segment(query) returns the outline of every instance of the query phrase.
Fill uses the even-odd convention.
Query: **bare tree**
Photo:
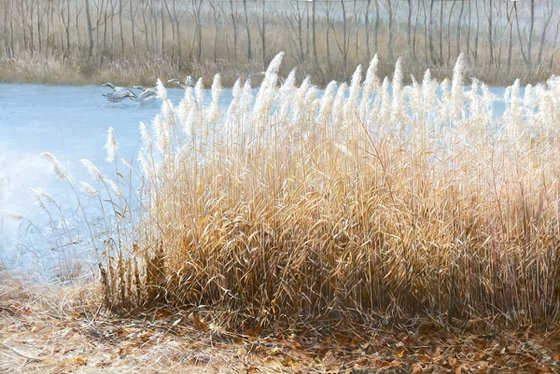
[[[546,33],[551,20],[554,13],[554,1],[550,0],[546,0],[546,7],[543,7],[543,18],[545,21],[541,33],[539,49],[537,57],[537,62],[538,70],[542,69],[542,58],[544,47],[546,37]]]
[[[192,0],[192,6],[191,13],[195,24],[196,46],[197,46],[196,61],[200,63],[202,59],[202,25],[201,12],[203,0]]]
[[[87,24],[88,44],[88,58],[91,58],[93,55],[94,42],[93,39],[93,30],[91,18],[90,8],[90,4],[89,0],[85,0],[86,20]]]
[[[412,49],[412,0],[407,0],[408,5],[407,26],[407,42],[408,50],[411,51]]]
[[[398,2],[390,0],[385,0],[384,4],[387,10],[388,16],[388,56],[391,63],[394,62],[393,36],[393,25],[395,9],[397,9],[392,6],[397,6]]]
[[[237,62],[237,49],[238,41],[237,20],[237,4],[234,9],[234,4],[233,0],[229,0],[230,8],[230,16],[231,16],[234,35],[234,62]]]
[[[319,63],[317,52],[317,48],[316,29],[316,3],[314,0],[312,3],[312,41],[313,55],[315,63],[318,67]]]
[[[266,51],[266,21],[267,23],[265,9],[266,0],[261,0],[261,16],[260,21],[258,18],[257,20],[259,31],[259,35],[261,42],[262,55],[262,59],[263,69],[266,69],[267,64]]]
[[[364,23],[365,39],[367,58],[368,60],[372,58],[372,54],[371,53],[369,35],[370,35],[369,26],[369,12],[371,0],[367,0],[366,6],[365,8]]]
[[[374,41],[375,49],[376,53],[379,53],[379,45],[378,41],[380,18],[379,4],[379,0],[375,0],[375,12],[376,18],[375,16],[374,36]]]
[[[489,59],[489,64],[492,65],[494,64],[494,54],[493,33],[493,13],[492,0],[488,0],[487,18],[488,22],[488,37]],[[485,6],[486,8],[486,2],[484,2]]]
[[[457,20],[456,29],[456,44],[457,54],[458,56],[461,52],[461,24],[463,19],[464,7],[465,0],[459,0],[461,1],[461,5],[459,13]]]
[[[294,46],[296,55],[299,63],[303,63],[305,59],[305,51],[303,41],[303,19],[304,15],[299,3],[300,2],[291,2],[291,13],[286,12],[286,24],[287,24],[291,42]]]
[[[247,38],[247,61],[251,61],[252,57],[252,46],[250,29],[248,12],[247,7],[247,0],[243,0],[243,5],[245,21],[245,25]]]
[[[449,13],[447,28],[447,58],[446,65],[448,66],[450,65],[451,53],[451,33],[452,21],[451,23],[454,8],[456,4],[456,0],[455,2],[454,0]]]
[[[510,11],[510,5],[508,2],[506,5],[506,13],[508,28],[508,36],[509,34],[508,43],[507,65],[507,68],[508,74],[511,70],[512,59],[513,43],[513,18],[512,20],[513,6]]]
[[[216,0],[210,0],[209,5],[212,11],[213,23],[214,27],[214,31],[213,52],[213,58],[215,64],[217,61],[217,57],[218,29],[218,14],[217,5],[215,1]]]

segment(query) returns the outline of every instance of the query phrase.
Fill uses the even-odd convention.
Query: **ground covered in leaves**
[[[329,373],[488,373],[499,372],[532,373],[560,372],[560,329],[552,328],[539,331],[527,328],[515,330],[497,330],[487,327],[485,333],[452,329],[434,321],[412,321],[409,326],[388,327],[322,336],[315,334],[285,334],[281,329],[271,333],[248,328],[238,333],[231,333],[211,322],[209,316],[197,313],[178,313],[160,309],[136,319],[109,316],[96,302],[95,286],[73,285],[28,286],[4,273],[0,273],[0,372],[15,373],[137,373],[198,372],[267,373],[271,372],[302,373],[316,372]]]

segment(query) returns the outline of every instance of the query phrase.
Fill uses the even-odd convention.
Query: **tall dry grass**
[[[358,67],[349,84],[331,82],[322,94],[307,78],[297,85],[293,72],[281,83],[277,74],[283,54],[279,54],[271,63],[255,98],[249,81],[237,81],[233,89],[233,100],[225,113],[218,105],[221,89],[219,74],[213,79],[211,104],[204,104],[202,82],[186,90],[183,101],[175,106],[168,100],[163,85],[157,84],[163,107],[150,128],[141,125],[143,148],[139,155],[143,184],[138,193],[142,202],[140,211],[123,209],[133,217],[114,222],[119,227],[108,241],[101,276],[106,306],[116,312],[164,304],[177,308],[208,307],[226,312],[228,323],[235,327],[247,322],[267,327],[272,323],[294,324],[318,321],[322,324],[424,316],[466,320],[496,319],[513,324],[557,322],[560,304],[560,177],[559,156],[560,84],[557,79],[536,87],[527,86],[522,97],[518,81],[506,90],[506,112],[499,117],[493,113],[494,98],[485,84],[473,79],[471,89],[464,88],[462,56],[457,62],[452,81],[437,82],[427,71],[422,82],[402,85],[404,73],[399,60],[392,79],[377,77],[378,59],[374,58],[366,71]],[[113,162],[116,142],[108,142]],[[107,181],[98,175],[98,186]]]

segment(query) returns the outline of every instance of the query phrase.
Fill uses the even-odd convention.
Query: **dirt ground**
[[[0,274],[0,372],[13,373],[285,373],[472,373],[545,373],[560,372],[560,328],[537,332],[530,329],[500,331],[478,334],[442,329],[434,322],[427,321],[397,328],[362,330],[358,336],[355,332],[335,336],[285,335],[280,331],[269,334],[247,329],[242,333],[230,333],[194,313],[176,313],[162,309],[138,319],[111,317],[99,307],[93,286],[25,285],[4,272]]]

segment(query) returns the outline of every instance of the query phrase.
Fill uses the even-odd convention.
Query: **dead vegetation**
[[[451,330],[445,324],[428,320],[412,320],[406,325],[352,330],[332,335],[288,333],[282,330],[268,331],[246,328],[238,333],[231,333],[212,322],[212,314],[203,311],[198,313],[175,311],[163,308],[147,312],[134,318],[117,317],[99,308],[96,287],[89,283],[68,286],[56,285],[41,286],[24,284],[4,272],[0,276],[0,373],[101,373],[105,372],[134,373],[169,373],[173,372],[226,373],[411,373],[434,372],[483,373],[499,371],[525,373],[560,371],[560,334],[556,328],[545,331],[526,329],[504,331],[491,328],[491,323],[485,323],[486,330],[479,328],[477,332],[466,332],[459,329]]]

